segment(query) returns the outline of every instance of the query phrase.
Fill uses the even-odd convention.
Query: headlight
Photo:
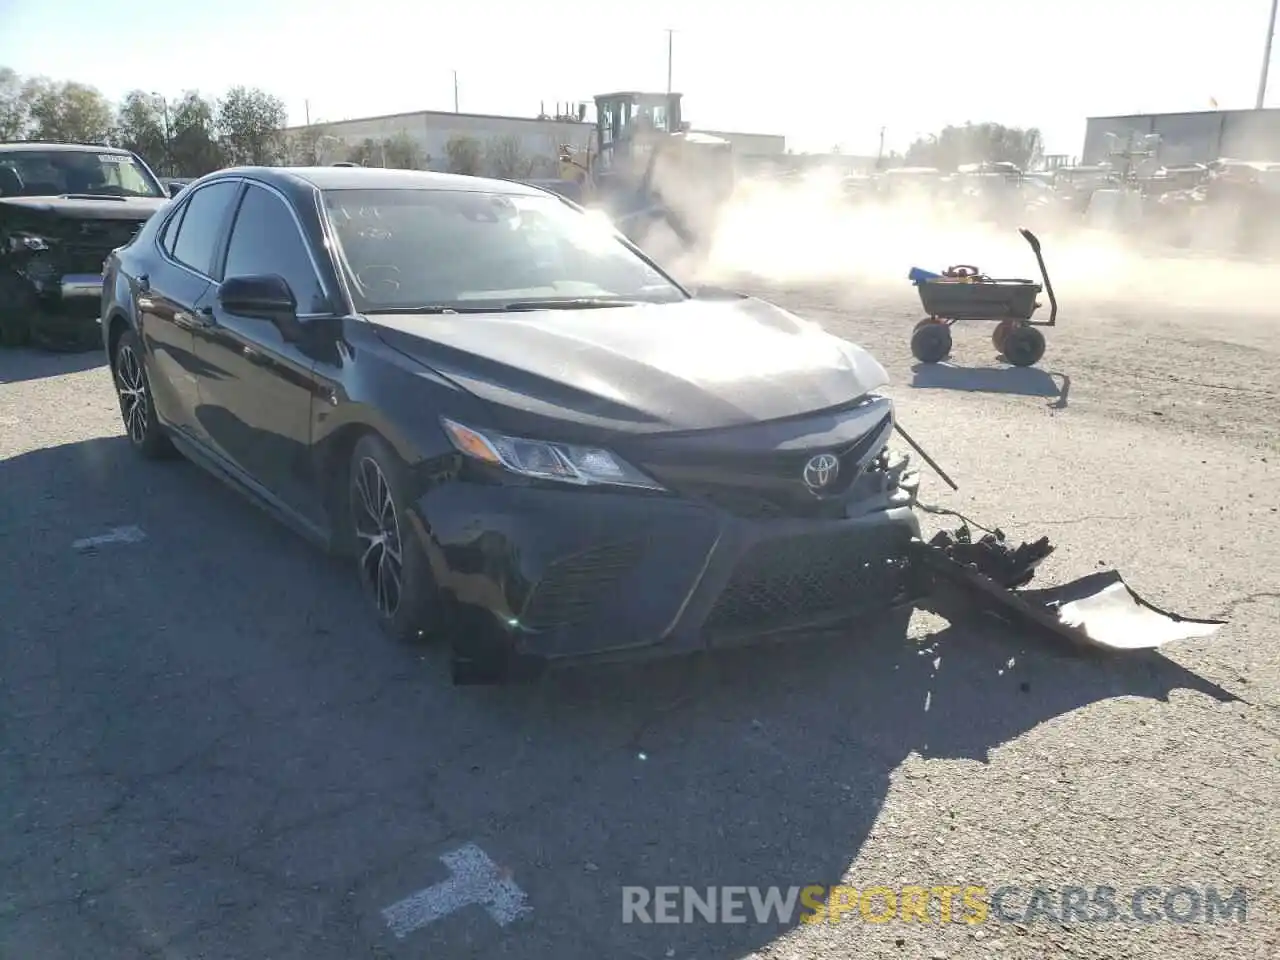
[[[662,486],[611,452],[603,449],[504,436],[492,432],[469,427],[447,419],[441,419],[448,438],[461,453],[478,461],[502,468],[512,473],[531,478],[559,481],[579,485],[606,485],[661,490]]]
[[[44,238],[37,235],[21,232],[15,232],[8,237],[10,252],[35,252],[46,251],[50,249],[48,241]]]

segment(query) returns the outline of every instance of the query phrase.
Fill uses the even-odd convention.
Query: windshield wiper
[[[79,193],[67,193],[60,196],[64,199],[80,199],[103,200],[115,200],[123,202],[125,198],[117,194],[101,194]]]
[[[462,314],[491,313],[496,312],[498,308],[487,307],[455,306],[436,304],[427,304],[425,305],[413,305],[368,309],[361,312],[370,315],[416,314]]]
[[[568,298],[564,299],[550,299],[515,301],[504,304],[500,309],[508,312],[543,310],[593,309],[598,308],[636,306],[640,301],[608,298]]]

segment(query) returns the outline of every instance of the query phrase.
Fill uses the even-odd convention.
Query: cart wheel
[[[913,329],[913,333],[926,326],[937,324],[943,322],[931,317],[926,317],[916,323]]]
[[[1005,347],[1005,342],[1010,332],[1017,328],[1017,321],[1011,320],[1003,320],[998,323],[995,328],[992,335],[992,341],[993,345],[998,352],[1003,355]]]
[[[915,331],[911,340],[911,350],[916,359],[924,363],[936,363],[949,356],[952,346],[952,338],[949,327],[946,323],[932,322],[931,323],[919,325]]]
[[[1011,364],[1024,367],[1034,365],[1043,357],[1046,346],[1045,338],[1037,328],[1030,326],[1020,326],[1011,331],[1004,339],[1003,355]]]

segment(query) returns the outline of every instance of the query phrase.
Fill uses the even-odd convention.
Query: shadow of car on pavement
[[[1225,702],[1231,695],[1159,655],[1097,661],[1046,648],[986,620],[957,623],[924,638],[908,638],[906,611],[855,631],[677,661],[575,668],[551,673],[532,686],[452,688],[439,651],[397,647],[372,630],[348,566],[326,558],[190,465],[140,463],[121,437],[34,451],[0,463],[0,488],[16,492],[0,510],[0,524],[16,541],[36,544],[29,559],[9,551],[0,596],[8,627],[0,633],[0,664],[52,664],[47,670],[4,670],[0,680],[0,747],[32,770],[74,762],[109,774],[130,788],[84,830],[111,833],[161,817],[167,852],[223,865],[226,885],[265,885],[264,891],[217,915],[236,931],[235,910],[251,911],[313,959],[368,953],[370,937],[393,945],[376,909],[417,889],[440,853],[473,839],[501,851],[536,908],[520,936],[570,957],[636,956],[735,957],[770,944],[790,928],[776,923],[643,925],[622,923],[622,886],[837,885],[858,855],[886,799],[894,773],[908,758],[987,760],[991,750],[1057,717],[1111,697],[1166,699],[1174,689],[1191,689]],[[91,858],[72,849],[61,868],[119,919],[138,907],[114,885],[137,875],[140,839],[114,859],[102,844]],[[140,524],[149,539],[92,557],[72,557],[70,539],[122,521]],[[19,850],[10,809],[45,800],[50,787],[32,773],[0,801],[0,848]],[[148,941],[179,947],[202,928],[154,903],[145,918]],[[440,922],[412,935],[417,954],[454,955],[457,929]],[[20,706],[30,701],[65,718],[39,736]],[[510,935],[477,913],[481,951]],[[346,843],[335,817],[360,813],[359,843]],[[266,955],[264,943],[236,942],[237,955]],[[56,927],[31,946],[56,955]],[[163,880],[177,861],[161,860],[151,869]],[[184,897],[218,899],[217,890],[190,889]],[[413,841],[391,832],[408,817]]]

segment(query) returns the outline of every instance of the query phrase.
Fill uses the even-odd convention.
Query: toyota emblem
[[[839,460],[834,454],[824,453],[812,457],[805,465],[802,476],[804,484],[812,491],[817,492],[825,490],[833,484],[839,473]]]

